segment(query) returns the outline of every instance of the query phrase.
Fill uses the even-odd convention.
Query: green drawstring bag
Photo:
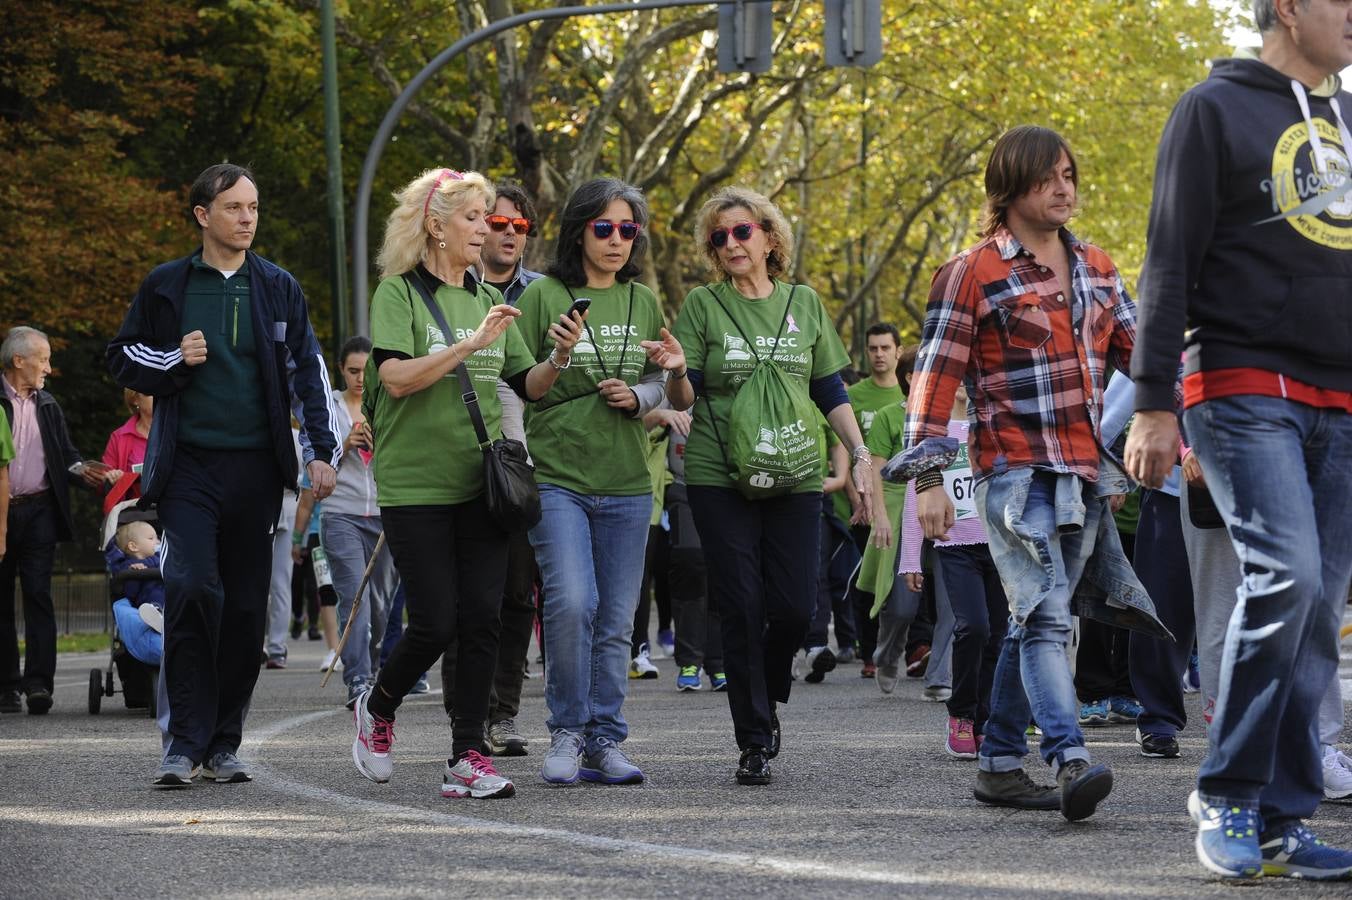
[[[710,420],[735,486],[749,500],[763,499],[789,493],[799,485],[819,474],[825,454],[825,440],[816,423],[816,409],[805,388],[799,381],[788,376],[774,360],[796,287],[791,290],[773,350],[768,358],[762,359],[729,311],[713,292],[709,292],[741,334],[757,363],[750,376],[736,394],[731,408],[728,442],[724,443],[710,409]]]

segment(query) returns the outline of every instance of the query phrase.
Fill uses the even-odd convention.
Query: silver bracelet
[[[561,371],[568,368],[571,364],[571,355],[565,362],[561,364],[557,362],[555,356],[557,352],[557,348],[553,348],[546,361],[557,371]]]
[[[851,453],[852,460],[854,464],[863,464],[872,465],[871,453],[866,446],[861,444],[853,449]]]

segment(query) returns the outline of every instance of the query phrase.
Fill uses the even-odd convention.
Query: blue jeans
[[[382,531],[382,517],[333,514],[325,514],[321,520],[321,542],[329,563],[334,588],[338,598],[337,612],[339,629],[345,629],[352,614],[355,596]],[[352,632],[342,654],[344,685],[365,684],[373,680],[373,661],[379,663],[380,649],[385,634],[390,604],[397,578],[391,552],[386,546],[376,560],[352,626]]]
[[[1319,704],[1338,667],[1338,630],[1352,567],[1352,414],[1320,409],[1278,398],[1238,396],[1203,402],[1186,411],[1185,422],[1213,498],[1225,522],[1243,573],[1236,606],[1227,627],[1208,755],[1199,772],[1199,790],[1207,801],[1258,808],[1268,828],[1311,815],[1323,796],[1318,727]]]
[[[1041,756],[1055,770],[1071,759],[1089,759],[1078,723],[1078,704],[1065,652],[1073,629],[1069,602],[1093,549],[1101,516],[1106,514],[1106,503],[1094,497],[1094,484],[1084,483],[1085,522],[1078,530],[1058,532],[1055,487],[1058,475],[1038,470],[1018,469],[982,480],[976,487],[977,508],[988,533],[990,549],[1013,609],[1025,609],[1027,594],[1045,580],[1050,588],[1021,622],[1011,617],[995,669],[989,713],[978,761],[984,771],[1003,772],[1019,769],[1028,750],[1025,732],[1031,718],[1042,728]],[[1036,544],[1048,554],[1037,559],[1020,533],[1038,538]]]
[[[542,521],[529,532],[544,588],[545,696],[551,714],[547,724],[551,732],[562,729],[585,736],[588,751],[593,750],[599,737],[622,743],[629,732],[621,711],[626,694],[633,622],[640,591],[653,495],[621,496],[583,495],[554,485],[541,484]]]

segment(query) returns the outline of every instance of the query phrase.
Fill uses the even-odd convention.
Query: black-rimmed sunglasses
[[[618,226],[620,238],[626,241],[633,241],[639,234],[641,227],[639,223],[629,220],[625,220],[618,223],[603,219],[597,219],[588,223],[597,239],[602,240],[609,239]]]
[[[716,248],[723,248],[727,243],[729,232],[741,243],[749,240],[754,229],[765,230],[762,226],[753,222],[740,222],[728,228],[719,228],[711,231],[709,237],[710,244]]]

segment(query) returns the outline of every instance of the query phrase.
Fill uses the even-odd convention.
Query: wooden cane
[[[378,556],[385,544],[385,536],[382,530],[366,567],[352,606],[349,616],[338,646],[335,651],[334,664],[325,671],[321,683],[321,689],[325,687],[333,671],[337,667],[338,661],[350,635],[353,623],[359,610],[364,592],[371,575]]]

